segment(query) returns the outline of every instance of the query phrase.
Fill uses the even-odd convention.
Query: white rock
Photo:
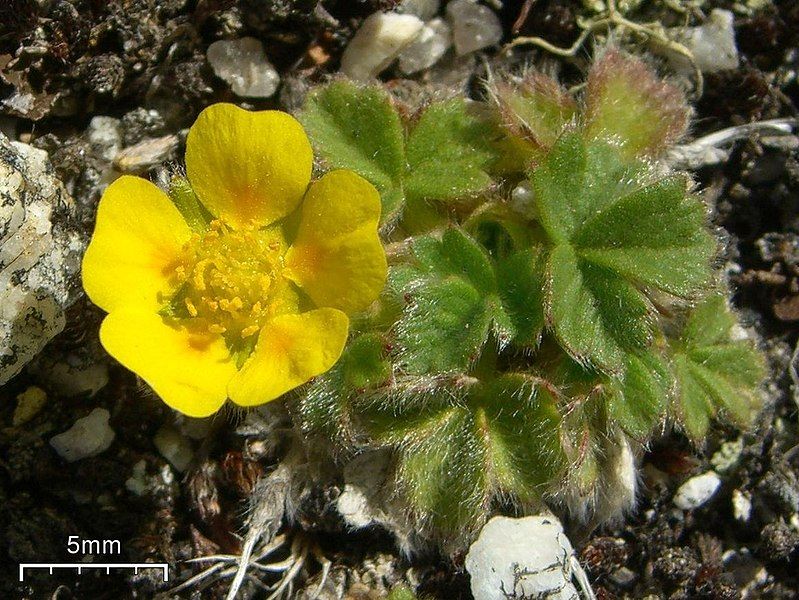
[[[46,153],[25,144],[10,141],[0,134],[0,386],[18,373],[65,325],[64,309],[75,300],[78,287],[76,279],[84,244],[78,229],[74,203],[59,180],[55,176]]]
[[[699,27],[679,28],[672,33],[673,37],[688,48],[693,54],[698,68],[704,73],[708,73],[737,68],[739,64],[739,59],[733,24],[734,15],[730,11],[719,9],[714,9],[705,23]],[[690,63],[684,56],[677,54],[671,54],[669,58],[676,70],[689,74],[693,71]]]
[[[750,519],[752,508],[752,504],[747,494],[743,493],[739,489],[735,489],[732,494],[732,504],[734,517],[740,521],[746,522]]]
[[[244,98],[264,98],[272,96],[276,91],[280,80],[277,72],[268,60],[261,42],[253,37],[245,37],[234,40],[222,40],[212,43],[207,50],[207,58],[215,74],[228,83],[235,94]]]
[[[710,471],[693,477],[684,482],[678,489],[673,500],[675,505],[682,510],[691,510],[700,507],[710,499],[716,492],[721,484],[721,478],[713,471]]]
[[[406,551],[411,549],[410,538],[412,528],[404,521],[405,509],[395,494],[389,492],[393,488],[390,479],[392,455],[383,449],[366,451],[353,458],[343,469],[344,487],[336,502],[336,509],[350,528],[355,529],[377,525],[389,531],[394,535],[399,546]]]
[[[440,0],[404,0],[397,9],[399,13],[415,15],[424,21],[432,19],[438,14],[440,7]]]
[[[118,152],[122,142],[122,135],[121,120],[116,118],[105,116],[95,116],[91,120],[87,129],[86,134],[88,140],[96,156],[107,162],[111,162]]]
[[[446,6],[446,14],[452,28],[454,45],[457,53],[461,55],[476,51],[499,43],[502,37],[502,27],[498,17],[490,8],[479,4],[474,0],[453,0]]]
[[[389,455],[384,452],[364,452],[345,465],[343,473],[345,484],[343,491],[338,497],[336,506],[338,511],[350,527],[357,529],[386,521],[386,515],[379,507],[379,495],[386,482],[389,468]]]
[[[341,62],[341,72],[356,80],[366,81],[376,76],[393,62],[402,51],[417,38],[424,25],[423,21],[414,15],[391,13],[374,13],[365,20],[345,49]]]
[[[443,19],[435,18],[425,25],[415,40],[399,54],[399,70],[405,74],[412,74],[431,67],[444,55],[451,45],[451,31],[449,26]]]
[[[115,433],[109,425],[110,414],[106,409],[96,408],[87,416],[77,420],[70,429],[50,439],[50,444],[60,456],[69,462],[73,462],[98,455],[108,449],[115,439]]]
[[[165,425],[158,430],[154,437],[154,443],[159,452],[177,471],[182,472],[186,470],[190,464],[193,458],[193,449],[191,444],[187,438],[182,435],[178,430],[170,426]]]
[[[478,538],[471,546],[465,560],[465,566],[471,577],[471,589],[475,600],[505,600],[509,598],[545,598],[553,600],[579,600],[578,586],[587,598],[594,598],[584,572],[577,561],[571,544],[557,518],[548,516],[532,516],[519,519],[503,517],[493,517],[483,528]]]

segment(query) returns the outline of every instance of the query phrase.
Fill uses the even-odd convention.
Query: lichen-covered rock
[[[74,205],[63,185],[55,176],[46,152],[21,143],[12,142],[0,133],[0,386],[18,373],[64,326],[64,309],[72,303],[77,293],[77,274],[84,243],[76,227]]]
[[[585,573],[576,558],[573,548],[558,519],[552,516],[531,516],[518,519],[503,517],[493,517],[483,528],[478,538],[471,546],[465,560],[465,567],[471,577],[471,589],[475,600],[496,600],[532,598],[546,598],[554,600],[575,600],[595,598]]]

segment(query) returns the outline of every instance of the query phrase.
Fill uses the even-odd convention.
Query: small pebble
[[[110,414],[107,409],[96,408],[87,416],[77,420],[70,429],[50,439],[50,444],[59,455],[69,462],[73,462],[98,455],[108,449],[115,439],[115,434],[109,425]]]
[[[191,463],[193,456],[193,449],[190,442],[173,427],[164,425],[160,428],[154,437],[154,443],[160,454],[179,472],[185,471]]]
[[[122,133],[121,120],[116,118],[104,116],[95,116],[90,121],[86,133],[87,138],[97,156],[102,159],[108,162],[112,161],[118,152],[122,142]]]
[[[36,386],[31,386],[17,396],[17,405],[14,412],[12,423],[15,428],[31,420],[39,412],[46,402],[46,393],[40,388]]]
[[[736,520],[746,522],[750,519],[752,507],[752,503],[747,494],[743,493],[739,489],[735,489],[732,494],[732,502],[733,514]]]
[[[134,145],[121,150],[114,159],[114,166],[123,173],[139,173],[150,169],[161,164],[171,158],[178,147],[179,139],[177,135],[168,135],[156,138],[145,139]]]
[[[453,0],[446,6],[446,14],[452,28],[454,45],[457,53],[461,55],[473,52],[499,43],[502,37],[502,27],[498,17],[490,8],[479,4],[474,0]]]
[[[253,37],[245,37],[234,40],[220,40],[213,43],[208,47],[206,56],[215,74],[230,85],[234,94],[244,98],[269,98],[276,92],[280,81],[278,73],[268,60],[261,42]]]
[[[433,66],[444,55],[451,45],[451,31],[449,26],[443,19],[437,18],[427,23],[413,42],[399,54],[399,68],[401,72],[409,75]]]
[[[346,48],[341,59],[341,72],[355,80],[367,81],[375,77],[393,62],[403,50],[415,40],[424,26],[423,21],[412,14],[382,13],[378,12],[367,17]]]
[[[627,588],[632,586],[637,577],[636,573],[627,567],[620,567],[611,573],[609,576],[610,581],[616,586],[622,588]]]
[[[716,492],[721,484],[721,480],[717,474],[713,471],[710,471],[693,477],[684,482],[678,489],[674,497],[673,501],[676,506],[683,510],[690,510],[698,508],[707,502]]]
[[[743,437],[739,437],[732,441],[724,442],[719,449],[713,455],[710,459],[710,462],[716,471],[723,473],[732,469],[740,461],[740,457],[744,447],[744,442]]]
[[[674,32],[674,38],[688,48],[693,54],[697,67],[704,73],[709,73],[738,68],[739,62],[738,50],[736,45],[733,24],[734,17],[732,12],[720,9],[713,9],[707,21],[700,27],[680,28]],[[674,53],[669,57],[676,70],[689,74],[694,70],[692,66],[685,56]]]

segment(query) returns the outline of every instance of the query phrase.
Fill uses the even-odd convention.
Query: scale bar
[[[161,569],[163,573],[163,582],[169,582],[169,568],[167,563],[23,563],[19,565],[19,581],[23,583],[25,569],[32,569],[43,568],[48,569],[50,574],[53,575],[53,569],[77,569],[78,574],[82,574],[83,570],[98,568],[105,568],[106,574],[110,574],[110,569],[134,569],[134,573],[137,575],[140,569]]]

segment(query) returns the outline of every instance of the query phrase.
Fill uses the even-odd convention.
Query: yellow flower
[[[168,196],[148,180],[124,175],[108,187],[99,204],[95,231],[83,261],[83,286],[92,301],[109,313],[101,325],[100,340],[110,354],[146,381],[172,407],[190,416],[207,416],[218,410],[228,398],[241,407],[269,402],[332,367],[341,354],[349,331],[348,314],[362,310],[374,301],[384,286],[387,268],[385,254],[377,233],[381,200],[373,185],[346,169],[330,172],[309,186],[313,159],[310,144],[300,124],[290,115],[277,111],[249,112],[229,104],[216,104],[203,111],[189,132],[185,159],[188,180],[194,193],[213,219],[207,227],[194,231]]]

